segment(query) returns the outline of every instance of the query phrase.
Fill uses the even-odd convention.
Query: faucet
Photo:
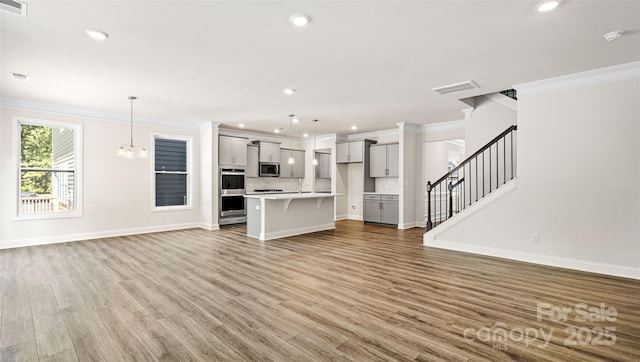
[[[301,195],[302,189],[302,178],[297,178],[297,185],[298,191]]]

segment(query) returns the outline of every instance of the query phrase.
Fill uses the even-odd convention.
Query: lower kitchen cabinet
[[[363,197],[363,220],[367,222],[387,224],[397,225],[399,221],[399,195],[379,194],[365,194]]]

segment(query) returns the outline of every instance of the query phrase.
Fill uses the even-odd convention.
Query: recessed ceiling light
[[[93,39],[101,41],[106,39],[110,36],[107,33],[99,30],[92,29],[88,29],[85,31],[87,35]]]
[[[554,9],[559,5],[560,1],[556,0],[550,0],[552,1],[546,0],[544,0],[540,2],[535,7],[538,12],[546,12],[550,11]]]
[[[604,33],[603,38],[608,42],[615,40],[621,37],[624,32],[621,30],[617,30],[605,34]]]
[[[245,125],[241,123],[241,124],[238,125],[239,128],[244,128],[245,126]]]
[[[276,128],[278,129],[274,129],[274,133],[279,133],[285,129],[283,128]]]
[[[357,130],[358,129],[356,125],[352,125],[351,128],[351,130]]]
[[[294,89],[290,88],[286,88],[282,90],[284,94],[289,95],[291,95],[295,93],[297,91]]]
[[[302,14],[295,14],[290,17],[290,22],[296,26],[301,27],[303,27],[307,25],[311,20],[309,16]]]
[[[13,78],[18,80],[27,81],[29,80],[29,75],[18,73],[13,72],[11,73],[13,77]]]
[[[303,137],[305,137],[305,138],[309,136],[309,134],[307,133],[305,133],[304,132]]]

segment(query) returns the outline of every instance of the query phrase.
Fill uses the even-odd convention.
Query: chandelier
[[[122,145],[118,148],[117,152],[117,156],[127,159],[133,159],[135,151],[138,147],[134,146],[133,139],[133,101],[138,98],[134,96],[130,96],[127,98],[131,101],[130,122],[130,141],[129,145]],[[138,158],[147,158],[148,154],[146,148],[140,146],[138,152]]]

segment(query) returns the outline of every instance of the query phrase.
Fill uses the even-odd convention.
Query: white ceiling
[[[461,119],[464,106],[458,99],[498,91],[525,82],[640,60],[640,1],[565,1],[551,13],[538,13],[533,9],[537,1],[325,1],[315,2],[293,1],[217,2],[215,1],[28,1],[28,18],[1,12],[1,97],[86,109],[129,117],[129,94],[140,97],[135,106],[136,119],[186,124],[214,121],[232,127],[244,122],[248,129],[268,132],[283,126],[288,133],[288,114],[297,114],[303,122],[293,127],[296,136],[313,129],[311,119],[318,119],[318,133],[354,133],[394,128],[397,121],[422,124]],[[444,96],[430,90],[436,87],[468,80],[474,80],[481,88]],[[292,13],[307,13],[313,20],[306,28],[295,28],[288,20]],[[85,36],[86,28],[101,29],[111,36],[100,43]],[[625,30],[624,37],[608,44],[601,35],[614,30]],[[31,75],[28,82],[13,79],[11,71]],[[298,92],[286,97],[281,90],[290,86]],[[359,131],[350,131],[351,124],[357,124]]]

